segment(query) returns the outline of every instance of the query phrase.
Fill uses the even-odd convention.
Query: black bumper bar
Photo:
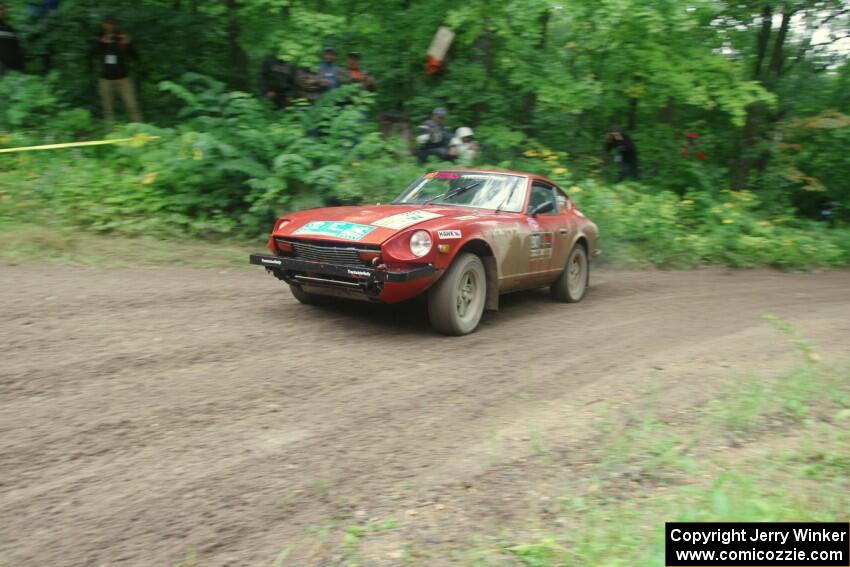
[[[434,273],[435,269],[429,265],[401,271],[396,271],[384,269],[377,269],[364,266],[350,266],[276,256],[257,254],[250,254],[250,263],[256,265],[263,266],[270,270],[282,273],[287,272],[317,274],[371,282],[404,282],[428,276]]]

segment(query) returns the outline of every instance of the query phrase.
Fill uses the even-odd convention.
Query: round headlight
[[[413,255],[417,257],[423,257],[431,250],[432,244],[432,240],[430,234],[424,230],[420,230],[413,233],[410,239],[410,249]]]

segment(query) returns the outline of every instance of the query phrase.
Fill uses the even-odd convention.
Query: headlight
[[[291,221],[287,220],[283,220],[278,224],[277,229],[278,231],[282,230],[284,226],[286,226]]]
[[[410,239],[410,249],[413,255],[417,257],[423,257],[431,250],[432,244],[432,240],[430,234],[424,230],[420,230],[414,233],[413,233]]]

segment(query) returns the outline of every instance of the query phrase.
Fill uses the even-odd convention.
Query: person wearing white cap
[[[471,128],[465,126],[457,129],[449,145],[449,155],[453,157],[459,165],[468,166],[472,164],[480,150],[480,144],[474,139],[474,134]]]

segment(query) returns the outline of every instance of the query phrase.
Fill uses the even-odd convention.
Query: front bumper
[[[374,268],[363,266],[350,266],[278,256],[259,254],[250,254],[250,263],[264,267],[280,279],[293,284],[336,288],[340,289],[359,290],[377,299],[385,283],[402,283],[427,277],[435,273],[435,269],[431,264],[404,270],[392,270],[384,268]]]

